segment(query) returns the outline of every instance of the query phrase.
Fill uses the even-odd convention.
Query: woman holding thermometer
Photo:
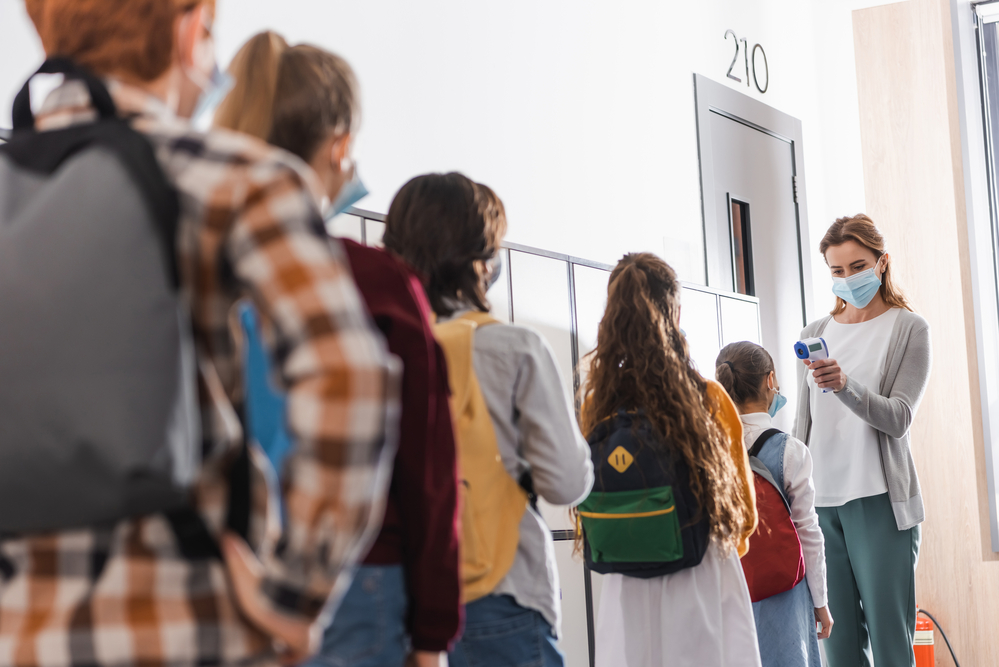
[[[914,667],[912,648],[915,628],[915,573],[924,511],[918,479],[910,449],[910,427],[928,381],[931,362],[930,335],[927,322],[914,312],[892,276],[892,262],[883,237],[868,215],[837,219],[823,238],[819,247],[831,272],[836,304],[830,315],[808,325],[800,336],[808,355],[796,348],[799,358],[805,357],[798,373],[799,394],[794,436],[808,444],[814,463],[815,504],[826,545],[830,610],[837,621],[837,632],[824,643],[829,667],[840,667],[875,664],[879,667]],[[824,350],[812,350],[817,344],[819,338]]]

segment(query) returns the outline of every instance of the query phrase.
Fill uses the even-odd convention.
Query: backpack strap
[[[30,78],[16,97],[12,112],[14,127],[0,151],[25,169],[48,176],[52,174],[68,159],[80,151],[95,146],[101,146],[109,150],[122,162],[144,200],[161,239],[166,270],[174,289],[180,289],[180,277],[176,249],[180,209],[178,195],[163,172],[150,141],[132,128],[128,121],[120,117],[111,95],[101,80],[86,69],[65,58],[52,58],[45,61],[35,74],[63,74],[68,79],[84,82],[99,117],[98,121],[44,132],[35,132],[30,96]]]
[[[476,312],[468,312],[451,320],[435,324],[435,335],[439,340],[448,338],[449,344],[443,346],[448,356],[448,372],[450,389],[455,405],[462,409],[470,399],[471,384],[467,377],[474,372],[473,360],[474,352],[474,335],[477,328],[499,323],[486,313]]]
[[[448,385],[452,403],[452,409],[460,411],[466,408],[471,394],[471,383],[469,377],[472,371],[473,339],[476,326],[474,322],[457,318],[452,320],[434,325],[434,334],[445,353],[447,364]]]
[[[80,80],[86,85],[94,108],[102,119],[109,119],[117,116],[117,109],[110,94],[100,79],[85,68],[79,66],[70,59],[62,57],[54,57],[45,61],[35,73],[29,78],[15,98],[12,111],[13,130],[34,130],[35,119],[31,108],[30,81],[39,74],[63,74],[67,80]]]
[[[749,451],[749,457],[757,457],[763,447],[770,438],[776,435],[783,433],[780,429],[772,428],[763,432],[757,439]]]
[[[492,317],[490,314],[479,311],[469,311],[456,318],[474,324],[476,330],[483,327],[492,325],[501,324],[501,322]],[[527,494],[529,503],[534,510],[538,513],[538,497],[534,488],[532,471],[526,468],[517,481],[519,485]]]
[[[776,481],[770,471],[762,461],[754,457],[750,459],[750,467],[751,471],[759,475],[777,490],[785,506],[789,513],[791,512],[791,506],[785,492]]]

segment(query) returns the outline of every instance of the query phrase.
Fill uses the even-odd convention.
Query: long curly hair
[[[597,348],[584,360],[590,367],[581,393],[581,429],[587,437],[600,422],[612,416],[621,408],[643,410],[658,437],[653,446],[661,447],[663,458],[673,460],[678,454],[691,470],[691,487],[698,503],[697,518],[707,515],[712,537],[726,554],[738,544],[742,527],[751,521],[741,497],[738,472],[731,458],[728,437],[713,416],[719,407],[712,405],[707,392],[707,383],[696,370],[691,360],[687,343],[679,330],[680,284],[672,268],[652,253],[626,254],[610,275],[607,309],[599,326]]]

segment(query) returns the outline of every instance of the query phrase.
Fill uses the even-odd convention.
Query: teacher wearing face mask
[[[819,248],[831,272],[836,303],[831,314],[806,326],[801,338],[823,337],[829,348],[830,358],[801,365],[798,375],[799,395],[794,435],[808,445],[814,462],[815,503],[826,546],[830,611],[837,620],[836,631],[824,644],[829,667],[854,667],[873,663],[880,667],[914,667],[913,643],[915,627],[915,571],[925,511],[910,446],[910,427],[928,382],[931,363],[930,331],[927,322],[913,311],[892,274],[892,262],[882,235],[869,217],[862,214],[835,221],[822,240]]]

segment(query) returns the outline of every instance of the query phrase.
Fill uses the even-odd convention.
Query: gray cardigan
[[[918,479],[911,453],[909,431],[917,408],[927,386],[932,360],[929,325],[921,316],[903,309],[899,314],[892,332],[882,380],[876,393],[852,378],[848,378],[846,386],[837,396],[848,408],[878,431],[881,457],[891,502],[898,529],[905,530],[921,523],[924,519],[924,508]],[[808,445],[812,421],[810,412],[809,385],[806,381],[808,369],[802,364],[798,364],[798,404],[793,434]],[[832,317],[828,316],[808,325],[801,334],[802,339],[821,336]]]

